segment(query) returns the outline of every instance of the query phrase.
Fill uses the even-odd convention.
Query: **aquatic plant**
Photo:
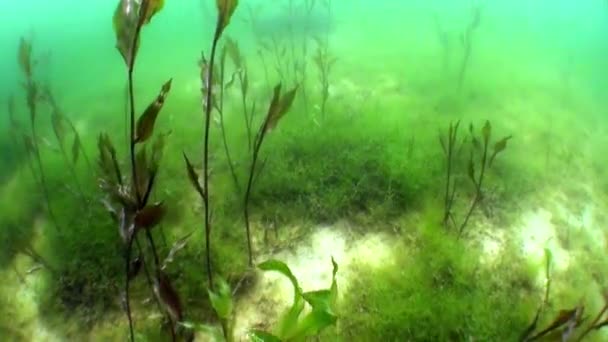
[[[33,56],[33,49],[32,42],[22,37],[20,41],[18,52],[18,63],[21,71],[25,79],[24,88],[26,92],[26,102],[29,113],[31,134],[31,137],[24,135],[24,139],[27,152],[33,154],[38,167],[38,171],[40,187],[44,197],[48,213],[50,220],[57,230],[62,230],[52,208],[49,189],[46,175],[42,160],[38,142],[39,138],[37,133],[36,122],[38,114],[38,103],[40,99],[39,92],[40,88],[34,76],[34,69],[37,63]]]
[[[278,272],[290,280],[294,290],[294,297],[290,308],[285,312],[272,333],[259,330],[254,330],[250,332],[250,336],[253,341],[260,342],[293,341],[298,341],[318,335],[325,329],[336,324],[338,318],[336,309],[337,309],[338,288],[336,280],[336,275],[338,271],[338,265],[332,257],[332,282],[329,288],[305,293],[299,285],[298,280],[286,264],[278,260],[269,260],[258,265],[258,268],[264,271],[269,271]],[[310,306],[310,310],[304,315],[306,305]]]
[[[456,182],[453,175],[454,169],[455,157],[459,154],[460,148],[455,150],[457,141],[459,122],[454,123],[450,123],[448,130],[447,137],[441,135],[439,141],[446,158],[446,179],[444,201],[444,212],[442,220],[445,227],[450,220],[457,229],[458,236],[462,235],[469,221],[472,214],[482,198],[483,193],[482,188],[484,179],[487,169],[491,168],[493,162],[498,155],[506,149],[507,143],[513,136],[510,135],[494,142],[493,152],[490,152],[490,146],[492,134],[491,122],[487,121],[481,130],[481,137],[477,136],[474,129],[473,124],[470,124],[469,131],[471,144],[470,155],[467,165],[467,177],[473,183],[474,189],[474,196],[461,224],[458,224],[452,214],[456,190]]]
[[[502,138],[494,143],[494,148],[491,156],[489,153],[489,145],[491,140],[492,130],[490,122],[487,120],[481,131],[481,137],[482,145],[479,138],[475,136],[473,125],[468,126],[471,137],[472,147],[468,164],[467,175],[473,183],[475,187],[475,194],[470,206],[463,221],[458,230],[458,236],[462,235],[474,210],[482,198],[482,186],[486,170],[492,167],[493,162],[497,155],[505,150],[508,142],[512,137],[511,135]],[[479,154],[478,159],[479,173],[476,177],[475,154]]]
[[[62,156],[74,182],[77,191],[88,207],[88,200],[84,193],[77,174],[75,166],[82,154],[90,169],[92,169],[89,159],[82,146],[82,140],[75,126],[72,122],[63,112],[51,91],[50,87],[46,86],[42,88],[42,97],[48,104],[51,108],[51,120],[53,131],[57,140]],[[71,153],[69,158],[66,150],[66,140],[68,137],[68,129],[72,137]]]
[[[455,151],[460,120],[455,123],[450,122],[446,138],[445,136],[439,134],[439,141],[444,153],[446,160],[446,177],[444,201],[444,208],[443,223],[446,227],[450,218],[454,223],[454,218],[452,214],[452,209],[454,202],[456,190],[456,185],[453,179],[453,173],[455,154],[458,151]]]
[[[282,84],[278,84],[274,89],[273,96],[266,116],[257,133],[253,144],[251,164],[250,163],[249,174],[244,199],[244,210],[243,208],[247,239],[249,265],[253,267],[253,257],[251,241],[251,237],[249,215],[249,204],[254,178],[260,171],[256,168],[260,151],[265,137],[270,131],[274,129],[280,120],[285,116],[292,106],[298,88],[297,86],[281,95]]]
[[[227,161],[236,190],[240,195],[241,189],[237,174],[235,163],[231,155],[227,140],[223,108],[224,106],[224,91],[237,81],[239,88],[243,112],[243,119],[246,131],[248,150],[251,150],[252,138],[252,125],[255,112],[255,101],[250,109],[248,103],[249,83],[248,72],[244,57],[241,53],[237,42],[229,38],[227,38],[220,57],[219,86],[219,98],[216,105],[220,120],[220,126],[225,153]],[[234,66],[235,70],[229,81],[225,82],[226,64],[226,57],[229,56]]]
[[[437,40],[441,46],[442,52],[442,71],[445,76],[448,71],[449,63],[451,52],[452,43],[450,39],[450,35],[448,33],[444,28],[439,17],[438,13],[434,12],[432,16],[435,32],[437,36]]]
[[[329,79],[331,71],[337,59],[329,54],[329,43],[320,39],[316,39],[317,45],[316,55],[313,58],[315,64],[319,75],[319,80],[321,91],[321,102],[320,109],[321,117],[325,119],[327,102],[329,98],[329,85],[330,87]]]
[[[472,45],[473,35],[480,25],[481,17],[483,10],[483,5],[478,3],[472,6],[471,11],[471,16],[470,21],[461,37],[461,43],[464,49],[464,53],[459,70],[458,79],[458,91],[460,91],[463,85],[466,74],[470,61],[471,54],[472,50]]]
[[[176,340],[175,325],[182,317],[182,309],[179,297],[166,274],[162,271],[158,254],[151,230],[161,222],[167,212],[164,202],[149,204],[150,196],[154,186],[162,155],[165,135],[159,135],[150,148],[151,155],[148,159],[148,142],[153,135],[157,118],[171,89],[171,79],[165,83],[157,96],[135,122],[135,100],[133,75],[142,28],[151,21],[155,14],[161,10],[164,4],[164,0],[119,0],[113,19],[117,42],[116,46],[124,61],[127,68],[129,103],[129,130],[130,184],[125,184],[117,158],[116,151],[109,137],[103,133],[99,135],[98,143],[99,155],[99,165],[101,172],[100,187],[107,195],[104,204],[118,225],[120,234],[125,245],[125,276],[124,301],[129,327],[130,340],[134,342],[134,333],[130,302],[130,282],[138,275],[140,270],[144,268],[149,284],[153,291],[169,322],[172,338]],[[143,255],[142,248],[137,236],[141,232],[145,233],[154,261],[154,280],[149,276],[148,267]],[[133,260],[132,253],[134,243],[138,247],[140,255]]]
[[[207,61],[203,54],[199,64],[200,68],[200,76],[202,84],[201,90],[203,97],[204,124],[203,147],[203,185],[200,184],[198,175],[185,153],[183,154],[185,160],[188,176],[190,181],[201,198],[204,206],[204,221],[206,260],[206,266],[209,288],[213,289],[213,276],[211,266],[211,243],[210,239],[211,227],[209,183],[209,149],[210,127],[212,111],[217,101],[216,95],[213,89],[215,82],[214,78],[216,53],[219,41],[224,31],[229,24],[232,17],[238,5],[238,0],[217,0],[217,19],[215,31],[213,36],[209,61]]]
[[[553,258],[550,250],[545,248],[545,272],[546,276],[545,287],[545,292],[542,302],[537,310],[533,320],[521,335],[520,341],[527,342],[541,340],[545,337],[550,337],[564,341],[582,341],[591,333],[608,326],[608,316],[605,315],[608,311],[608,291],[604,289],[603,297],[604,303],[593,319],[590,323],[585,323],[589,317],[585,315],[585,306],[582,302],[572,308],[559,310],[553,320],[543,328],[539,330],[539,323],[544,312],[545,308],[549,306],[549,298],[552,281]]]
[[[247,136],[248,150],[251,150],[253,142],[253,137],[252,128],[256,105],[255,101],[248,107],[249,83],[249,74],[244,55],[242,54],[236,41],[227,38],[225,48],[236,69],[235,73],[239,84],[239,87],[243,112],[243,117]]]

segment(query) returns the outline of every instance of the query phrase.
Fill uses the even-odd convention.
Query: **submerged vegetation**
[[[434,27],[442,49],[437,61],[448,74],[450,64],[458,65],[456,93],[437,94],[444,82],[453,90],[454,81],[443,78],[439,85],[379,74],[378,60],[353,67],[341,43],[333,35],[343,8],[328,0],[255,5],[235,0],[209,0],[215,15],[198,23],[209,37],[193,55],[187,77],[161,62],[172,55],[152,39],[155,33],[169,31],[171,0],[116,0],[111,22],[120,66],[115,89],[104,89],[104,109],[68,100],[67,91],[41,76],[47,71],[33,39],[20,38],[16,49],[19,80],[5,100],[7,134],[0,138],[3,166],[0,172],[0,271],[7,280],[0,288],[0,302],[9,317],[23,317],[20,306],[34,311],[35,320],[18,324],[0,319],[0,336],[18,340],[38,340],[36,325],[47,327],[60,340],[215,341],[496,341],[603,340],[608,311],[606,238],[596,232],[608,223],[606,186],[593,187],[604,166],[600,140],[590,138],[589,128],[561,123],[573,132],[562,139],[553,136],[559,121],[552,122],[548,134],[545,120],[525,111],[515,90],[508,101],[475,83],[477,63],[485,48],[476,42],[482,14],[491,28],[490,4],[475,3],[466,15],[461,57],[453,52],[451,27],[434,12]],[[519,116],[529,115],[530,131],[522,131],[511,123]],[[330,231],[336,241],[315,240],[316,233]],[[592,155],[595,174],[581,172]],[[104,115],[99,127],[93,118]],[[194,92],[185,77],[193,78]],[[126,98],[120,95],[126,82]]]

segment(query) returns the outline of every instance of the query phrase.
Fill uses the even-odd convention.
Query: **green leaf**
[[[283,316],[278,324],[277,333],[280,336],[284,339],[289,339],[293,337],[298,334],[298,328],[299,324],[300,316],[305,306],[305,301],[299,292],[297,293],[294,299],[292,306]]]
[[[235,11],[238,4],[238,0],[216,0],[217,7],[218,11],[218,20],[216,34],[216,39],[219,39],[225,28],[229,25],[231,18]]]
[[[297,339],[301,339],[307,337],[318,335],[322,330],[330,326],[335,324],[337,321],[337,316],[325,311],[314,310],[309,313],[301,320],[299,324],[296,332],[291,338]]]
[[[212,306],[219,317],[224,320],[228,320],[232,316],[233,304],[232,295],[230,287],[226,281],[222,278],[218,278],[215,292],[210,289],[208,291],[209,296]]]
[[[249,332],[249,337],[252,342],[281,342],[281,339],[269,333],[259,330],[253,330]]]
[[[286,264],[278,260],[272,259],[259,264],[258,267],[262,270],[279,272],[290,280],[294,289],[294,299],[291,307],[282,318],[279,322],[277,332],[279,336],[285,338],[294,334],[297,329],[299,317],[305,305],[305,301],[302,296],[302,291],[298,283],[297,279]]]
[[[144,142],[151,137],[154,131],[154,127],[159,113],[163,106],[166,98],[171,88],[172,79],[169,79],[162,87],[160,92],[157,97],[146,109],[137,122],[135,143],[140,143]]]
[[[330,289],[321,290],[308,292],[303,293],[303,297],[311,306],[313,310],[320,311],[326,311],[332,314],[333,310],[331,303],[332,298],[332,294]]]
[[[286,264],[279,260],[272,259],[262,263],[258,265],[258,268],[264,271],[273,271],[278,272],[287,277],[291,282],[294,288],[296,295],[301,294],[301,290],[298,283],[297,278],[293,274],[290,269]],[[295,303],[295,298],[294,301]]]

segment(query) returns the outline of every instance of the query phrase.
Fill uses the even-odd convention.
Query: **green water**
[[[0,341],[89,341],[254,340],[253,331],[264,331],[284,341],[519,341],[539,313],[528,340],[606,341],[608,335],[596,327],[608,319],[604,316],[608,238],[608,97],[608,2],[599,0],[524,1],[270,0],[241,0],[218,40],[208,140],[208,162],[205,166],[205,88],[201,81],[201,53],[209,60],[218,17],[215,0],[169,0],[142,28],[132,76],[131,108],[127,67],[118,49],[113,20],[119,1],[23,0],[0,3],[0,114],[0,274]],[[159,111],[149,140],[132,145],[142,113],[156,100]],[[297,281],[296,301],[306,306],[298,317],[284,318],[294,299],[290,280],[277,274],[277,263],[278,259],[290,267]],[[99,136],[104,133],[116,151],[116,166]],[[172,88],[164,95],[160,88],[170,79]],[[231,42],[237,44],[240,62],[234,58]],[[134,191],[133,174],[143,184]],[[138,161],[147,150],[145,167]],[[219,74],[225,52],[224,77]],[[290,89],[296,97],[287,105]],[[29,74],[24,60],[34,65]]]

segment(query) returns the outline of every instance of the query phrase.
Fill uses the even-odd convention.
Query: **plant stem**
[[[465,219],[460,227],[458,235],[460,237],[471,216],[473,211],[481,198],[482,192],[481,194],[481,189],[486,167],[488,147],[488,143],[486,140],[484,143],[484,149],[481,164],[480,176],[478,181],[476,184],[476,191],[475,196],[467,214],[465,217]]]
[[[205,210],[205,222],[206,254],[206,266],[207,268],[209,288],[213,290],[213,279],[211,265],[210,236],[210,219],[209,196],[209,190],[208,186],[209,180],[209,170],[208,166],[209,148],[209,135],[211,118],[212,102],[212,96],[213,74],[217,46],[220,36],[221,21],[218,19],[217,25],[212,44],[209,66],[207,72],[207,79],[203,81],[207,83],[205,98],[205,117],[204,140],[203,163],[204,170],[203,179],[203,188],[205,192],[203,199]]]
[[[129,277],[130,269],[130,263],[133,241],[134,237],[130,237],[127,242],[127,249],[125,259],[125,279],[126,277],[125,286],[125,308],[128,320],[129,327],[130,341],[133,342],[134,340],[134,331],[132,318],[130,304],[130,275]]]
[[[130,124],[130,151],[130,158],[132,178],[132,187],[136,197],[137,203],[141,205],[141,196],[139,192],[139,186],[138,177],[136,167],[135,142],[135,106],[134,101],[133,78],[133,65],[130,65],[128,73],[128,85],[130,104],[130,112],[129,116]]]
[[[62,229],[60,227],[53,211],[51,205],[50,197],[46,180],[46,177],[40,154],[38,141],[37,140],[37,135],[34,120],[31,120],[31,124],[32,136],[34,146],[35,154],[40,174],[40,180],[43,193],[47,207],[49,216],[57,231],[61,232]]]
[[[133,39],[129,55],[128,70],[129,115],[130,135],[129,149],[132,177],[132,188],[136,197],[137,207],[142,208],[141,198],[139,192],[138,181],[135,158],[135,108],[133,82],[133,76],[134,66],[139,37],[141,31],[142,25],[141,23],[137,25]],[[134,342],[134,334],[130,303],[130,298],[129,289],[130,279],[129,274],[131,254],[134,236],[130,236],[127,242],[126,267],[125,299],[127,315],[129,323],[130,335],[131,342]]]
[[[246,98],[246,94],[243,90],[241,93],[243,110],[246,129],[247,135],[248,146],[248,150],[251,151],[252,137],[251,127],[247,108]],[[239,80],[241,87],[242,90],[243,88],[244,81],[242,73],[239,73]]]
[[[244,217],[245,221],[247,242],[248,252],[248,263],[251,268],[253,265],[253,259],[252,250],[250,229],[249,214],[249,201],[255,172],[255,168],[257,161],[260,148],[262,143],[265,136],[266,129],[266,124],[264,124],[260,130],[257,138],[255,142],[254,147],[252,161],[249,172],[249,176],[245,195],[244,200]]]
[[[220,117],[220,125],[223,144],[228,164],[235,187],[238,193],[240,194],[241,190],[240,186],[228,145],[225,127],[224,118],[224,78],[225,74],[224,65],[224,61],[222,61],[222,65],[220,71],[220,95],[218,108]]]
[[[606,304],[598,314],[593,321],[583,332],[578,338],[576,341],[582,341],[584,337],[590,333],[596,326],[601,318],[608,309],[608,304]]]

